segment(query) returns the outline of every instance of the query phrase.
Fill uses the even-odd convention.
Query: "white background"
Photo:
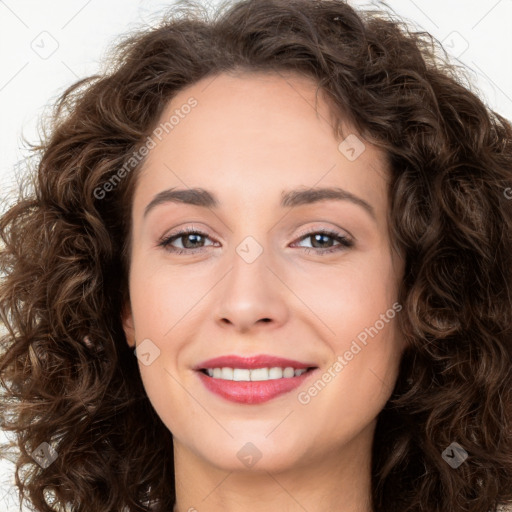
[[[30,142],[37,142],[38,119],[45,107],[51,103],[70,85],[78,79],[97,72],[102,55],[123,33],[145,25],[158,18],[158,11],[172,2],[151,0],[55,0],[42,2],[38,0],[0,0],[0,194],[2,198],[15,184],[13,172],[18,162],[27,156],[27,151],[23,149],[22,136]],[[512,31],[510,25],[512,18],[512,0],[388,0],[395,12],[409,20],[414,30],[428,31],[444,44],[449,53],[460,60],[469,70],[475,89],[490,107],[506,117],[512,120]],[[0,480],[5,483],[0,488],[0,510],[7,512],[18,511],[13,484],[12,464],[3,460],[0,465]],[[356,7],[372,6],[370,1],[352,0],[350,4]]]

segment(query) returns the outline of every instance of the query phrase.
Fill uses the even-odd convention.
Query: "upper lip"
[[[252,369],[269,367],[292,367],[295,369],[304,369],[316,367],[314,363],[308,362],[303,362],[264,354],[245,357],[234,355],[229,355],[221,356],[203,361],[194,367],[194,370],[210,369],[217,368],[227,367],[245,369]]]

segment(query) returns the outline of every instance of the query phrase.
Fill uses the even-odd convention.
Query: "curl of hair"
[[[397,316],[407,342],[393,394],[378,418],[372,456],[372,504],[380,512],[491,512],[512,501],[512,204],[505,191],[512,191],[512,128],[511,123],[484,105],[435,39],[427,33],[411,31],[403,21],[379,11],[356,11],[342,0],[249,0],[225,3],[212,15],[197,2],[172,6],[158,26],[126,35],[113,50],[103,72],[75,83],[64,92],[55,105],[48,137],[33,149],[38,156],[37,164],[26,176],[15,202],[0,216],[0,319],[7,329],[1,339],[0,374],[4,393],[0,405],[2,428],[16,434],[16,481],[21,496],[41,511],[66,510],[85,512],[171,510],[175,500],[172,436],[149,403],[141,381],[136,360],[126,342],[121,321],[122,306],[127,303],[130,244],[130,209],[140,161],[121,180],[119,172],[144,144],[165,106],[180,89],[218,73],[288,72],[312,78],[331,105],[337,135],[342,134],[341,121],[349,121],[366,140],[385,150],[389,160],[390,235],[395,249],[405,257],[405,272],[398,299],[404,310]],[[441,455],[452,442],[458,442],[469,456],[457,469],[450,468]],[[59,456],[43,469],[31,454],[47,442]]]

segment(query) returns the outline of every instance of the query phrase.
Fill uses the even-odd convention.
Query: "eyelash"
[[[339,245],[326,249],[310,248],[305,247],[307,255],[312,251],[316,254],[321,255],[329,254],[352,247],[354,242],[338,232],[322,229],[316,230],[301,234],[298,241],[312,236],[316,234],[320,234],[331,237],[340,243]],[[174,248],[170,244],[175,240],[183,236],[192,234],[199,235],[203,237],[210,238],[208,234],[198,230],[183,229],[169,236],[162,239],[157,245],[170,252],[179,255],[187,253],[189,254],[193,254],[204,249],[204,247],[189,249]]]

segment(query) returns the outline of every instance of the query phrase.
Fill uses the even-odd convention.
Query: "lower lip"
[[[314,373],[316,369],[305,372],[297,377],[276,379],[265,381],[235,381],[220,379],[216,379],[198,371],[199,377],[208,390],[224,398],[233,402],[247,404],[259,404],[270,400],[278,396],[291,391],[298,387],[308,378]]]

